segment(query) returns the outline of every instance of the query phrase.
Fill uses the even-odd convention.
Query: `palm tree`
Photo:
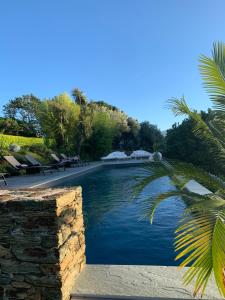
[[[198,293],[203,295],[209,279],[213,273],[217,286],[221,294],[225,297],[225,183],[222,177],[217,174],[213,175],[192,165],[180,162],[168,161],[163,161],[146,165],[144,175],[140,180],[136,188],[137,193],[141,192],[143,188],[155,179],[165,176],[169,176],[176,189],[160,194],[151,200],[150,211],[150,220],[152,223],[154,213],[158,205],[164,200],[171,197],[176,197],[187,204],[181,223],[176,231],[175,246],[175,250],[179,252],[176,259],[182,259],[180,267],[190,266],[184,277],[184,283],[188,284],[193,280],[195,280],[194,296]],[[213,104],[213,119],[207,123],[203,120],[198,112],[189,108],[184,98],[178,99],[174,98],[169,101],[169,105],[175,115],[183,115],[187,116],[193,120],[195,125],[194,129],[194,133],[208,143],[212,156],[224,166],[225,158],[225,44],[221,43],[217,43],[213,45],[212,58],[204,56],[200,56],[200,71],[202,75],[205,86],[209,94]],[[202,184],[213,192],[204,195],[200,195],[196,193],[190,192],[186,189],[186,184],[190,179],[194,179]]]

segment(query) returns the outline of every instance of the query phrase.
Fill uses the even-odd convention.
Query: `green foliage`
[[[90,158],[94,159],[98,159],[107,153],[109,153],[111,150],[113,139],[116,133],[116,125],[114,121],[110,119],[109,115],[103,112],[95,112],[93,118],[92,128],[93,128],[92,132],[90,136],[86,141],[83,146],[82,152],[86,153],[87,157]]]
[[[40,136],[41,132],[40,125],[37,118],[37,113],[38,113],[41,101],[36,97],[34,95],[30,94],[31,95],[25,95],[21,96],[9,101],[4,107],[3,109],[6,119],[9,119],[9,121],[16,131],[15,133],[18,133],[22,131],[23,135],[26,136]],[[14,133],[12,132],[4,132],[7,133]],[[17,128],[19,125],[20,129]],[[7,125],[7,123],[4,124]],[[9,127],[8,125],[7,128]]]
[[[29,151],[33,153],[39,154],[41,156],[48,156],[52,151],[44,144],[34,144],[30,145],[27,149],[27,151]]]
[[[140,124],[140,134],[139,132],[140,148],[141,148],[147,151],[159,151],[164,152],[164,138],[161,132],[157,127],[158,126],[153,125],[146,121]]]
[[[180,225],[176,232],[175,250],[179,253],[175,259],[183,259],[181,267],[191,265],[190,269],[186,272],[183,283],[188,284],[194,279],[196,279],[195,289],[194,294],[200,293],[203,294],[209,278],[211,274],[214,274],[220,292],[225,296],[225,287],[223,281],[223,271],[225,259],[225,246],[224,242],[225,234],[225,193],[224,182],[218,178],[209,174],[205,171],[188,164],[177,162],[164,162],[160,163],[153,163],[146,165],[144,174],[139,179],[136,189],[136,195],[147,185],[156,179],[167,176],[171,179],[171,183],[177,188],[155,196],[148,196],[151,204],[146,209],[149,213],[149,217],[152,224],[155,211],[162,201],[169,198],[174,197],[186,203],[187,207]],[[207,187],[217,192],[209,194],[201,195],[186,190],[186,184],[191,178],[204,184]]]
[[[77,132],[76,140],[77,152],[80,156],[81,152],[81,148],[83,144],[90,136],[92,132],[93,112],[92,108],[88,107],[87,105],[83,104],[84,105],[80,106],[80,112],[78,121]]]
[[[213,156],[207,142],[203,140],[199,137],[195,135],[194,130],[195,125],[193,120],[191,118],[187,118],[180,124],[174,124],[171,129],[167,130],[167,134],[165,139],[166,147],[166,157],[183,161],[188,162],[201,167],[215,174],[224,173],[223,167],[221,167],[221,163],[216,161]],[[201,115],[204,120],[210,120],[212,112],[209,109],[208,113],[201,112]]]
[[[80,89],[77,88],[73,89],[72,94],[72,95],[74,99],[76,104],[80,106],[85,106],[87,103],[88,102],[86,97],[82,91]]]
[[[164,139],[159,129],[155,126],[147,122],[141,124],[136,120],[128,116],[116,107],[103,101],[89,101],[82,91],[76,88],[72,92],[72,98],[66,93],[61,94],[51,99],[46,99],[41,101],[32,95],[27,95],[10,100],[8,104],[4,106],[5,118],[0,118],[0,133],[22,136],[31,136],[41,134],[47,147],[55,150],[59,152],[62,151],[70,155],[78,154],[91,160],[98,159],[103,156],[114,150],[121,150],[130,152],[139,149],[145,149],[149,151],[156,150],[163,151],[162,147],[164,143]]]
[[[115,111],[115,110],[118,111],[120,110],[115,106],[109,104],[104,101],[92,101],[88,104],[91,106],[96,105],[102,107],[104,107],[110,110]]]
[[[153,216],[157,206],[164,200],[171,197],[176,197],[180,200],[185,201],[187,206],[182,222],[176,232],[175,250],[179,252],[176,259],[182,259],[181,267],[191,265],[184,277],[184,283],[188,284],[195,279],[195,284],[194,295],[200,294],[203,295],[209,279],[213,273],[217,286],[221,294],[225,297],[225,185],[223,179],[215,176],[194,166],[178,162],[176,163],[162,162],[145,167],[145,177],[141,178],[136,188],[137,193],[141,191],[145,186],[154,180],[161,177],[166,176],[170,178],[176,189],[161,194],[151,199],[150,212],[150,220],[153,221]],[[186,115],[189,119],[184,121],[179,129],[175,128],[168,132],[167,143],[179,152],[181,136],[178,139],[178,145],[172,146],[172,142],[176,143],[176,137],[177,133],[184,134],[186,129],[188,134],[182,136],[186,141],[186,147],[192,140],[205,149],[208,156],[215,165],[221,164],[224,173],[225,171],[224,167],[225,157],[225,58],[225,44],[219,43],[214,45],[213,49],[212,58],[200,56],[200,69],[206,88],[209,93],[214,105],[209,117],[189,108],[184,98],[178,99],[175,98],[169,101],[170,106],[175,115]],[[200,195],[186,190],[186,184],[191,178],[201,183],[213,192],[205,195]],[[190,127],[194,135],[190,137]],[[202,152],[203,157],[206,153]],[[184,150],[185,144],[181,150]]]
[[[0,147],[1,151],[4,150],[8,151],[10,143],[11,144],[14,144],[18,145],[22,147],[25,146],[42,145],[44,144],[44,142],[43,138],[29,137],[25,137],[8,135],[0,134]]]
[[[42,129],[46,137],[55,141],[55,144],[58,149],[62,148],[67,149],[74,147],[75,141],[75,136],[77,129],[77,125],[80,111],[80,107],[72,101],[68,94],[64,93],[49,100],[45,100],[41,103],[40,110],[38,115]]]
[[[2,134],[15,135],[19,135],[23,133],[23,128],[19,122],[17,120],[4,118],[0,118],[0,131]],[[25,134],[24,135],[25,137]]]

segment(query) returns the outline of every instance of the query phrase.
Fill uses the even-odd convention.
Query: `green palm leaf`
[[[184,279],[185,284],[189,284],[195,277],[195,288],[194,295],[198,293],[203,294],[205,290],[208,281],[212,273],[214,273],[215,278],[218,288],[223,296],[225,296],[225,289],[223,272],[225,265],[225,221],[225,214],[223,210],[219,211],[195,212],[191,221],[189,216],[183,220],[183,224],[177,229],[176,233],[177,235],[175,245],[177,251],[182,251],[177,255],[176,259],[185,258],[180,266],[183,267],[191,264],[191,266],[185,274]]]
[[[221,130],[221,114],[220,119],[214,112],[214,120],[211,125],[206,123],[196,111],[189,109],[186,103],[184,98],[179,99],[175,98],[168,100],[169,106],[176,116],[183,115],[189,117],[193,120],[195,125],[193,131],[195,135],[204,140],[209,146],[212,155],[215,159],[220,160],[223,164],[225,161],[225,136],[221,134],[225,129]],[[216,120],[219,118],[219,122]],[[220,128],[219,126],[220,123]]]
[[[186,202],[187,208],[185,211],[185,216],[176,232],[175,250],[180,252],[175,259],[183,259],[180,265],[182,267],[189,265],[191,266],[184,277],[184,283],[188,284],[195,279],[195,284],[194,295],[198,293],[203,294],[210,276],[214,273],[217,285],[222,295],[225,295],[224,275],[223,272],[225,260],[225,231],[224,224],[225,220],[224,216],[225,206],[225,193],[224,182],[220,179],[209,174],[205,171],[185,163],[170,161],[159,163],[150,163],[144,167],[144,176],[137,185],[139,193],[143,188],[154,180],[166,176],[170,178],[177,189],[171,190],[160,194],[156,196],[148,197],[150,204],[148,211],[151,223],[153,222],[153,218],[157,207],[166,199],[173,197]],[[201,195],[186,190],[185,185],[191,179],[195,179],[214,191],[216,193]]]
[[[145,167],[145,175],[138,181],[135,191],[139,192],[152,181],[167,175],[176,188],[175,190],[165,192],[153,197],[148,197],[151,201],[149,212],[151,223],[153,220],[154,213],[158,205],[167,198],[174,197],[186,201],[187,207],[181,224],[176,232],[175,248],[179,253],[176,258],[182,260],[180,267],[190,266],[184,277],[185,284],[189,284],[193,280],[195,280],[194,296],[198,293],[203,294],[210,276],[214,274],[216,283],[221,294],[225,297],[225,181],[223,177],[219,178],[189,164],[171,161],[169,162],[164,161],[162,164],[150,164]],[[212,119],[209,121],[204,121],[199,113],[189,108],[184,98],[179,99],[175,98],[168,100],[169,107],[176,116],[186,116],[190,118],[194,121],[194,132],[196,136],[204,140],[207,144],[215,160],[220,161],[222,166],[225,164],[225,45],[222,43],[216,43],[213,47],[212,59],[202,55],[200,58],[200,71],[204,80],[204,84],[211,97],[213,104]],[[203,196],[186,190],[185,186],[190,179],[194,179],[206,187],[213,192]]]
[[[225,112],[225,45],[222,43],[214,43],[213,47],[212,58],[207,57],[203,55],[200,56],[200,66],[199,66],[204,82],[204,84],[214,104],[214,108],[221,111]]]

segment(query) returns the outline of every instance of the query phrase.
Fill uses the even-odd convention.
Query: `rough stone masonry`
[[[81,271],[85,263],[85,248],[84,227],[82,209],[82,201],[81,188],[77,187],[70,189],[50,189],[7,191],[1,191],[0,196],[0,299],[9,300],[17,300],[21,299],[32,300],[66,300],[70,299],[70,293],[76,277]]]

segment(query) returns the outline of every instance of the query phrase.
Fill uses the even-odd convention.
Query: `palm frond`
[[[201,195],[187,191],[183,190],[172,190],[160,194],[158,195],[152,199],[151,204],[149,210],[150,217],[150,221],[151,225],[153,223],[153,219],[156,208],[159,206],[161,202],[169,198],[174,197],[175,197],[180,200],[186,199],[187,200],[191,203],[194,203],[194,201],[203,201],[207,200],[207,196],[203,195]]]
[[[168,100],[167,103],[168,104],[167,107],[173,112],[175,116],[181,116],[185,115],[189,116],[191,113],[191,111],[186,102],[184,96],[179,99],[174,97]]]
[[[187,205],[182,223],[179,227],[176,232],[175,250],[179,252],[176,259],[182,259],[180,266],[182,267],[191,265],[185,275],[184,280],[185,284],[189,284],[193,280],[195,280],[195,287],[194,294],[198,293],[203,294],[205,290],[208,280],[213,272],[214,273],[218,288],[223,295],[225,295],[224,277],[225,251],[225,230],[224,226],[225,218],[225,189],[224,182],[220,179],[207,173],[207,172],[190,164],[173,161],[164,161],[156,164],[149,164],[145,166],[144,171],[146,178],[142,179],[138,184],[139,193],[147,183],[148,184],[154,180],[164,176],[168,176],[176,187],[176,189],[167,191],[155,196],[151,196],[147,199],[150,203],[148,210],[150,221],[152,224],[156,209],[163,201],[169,198],[174,197],[179,200],[184,201]],[[215,192],[210,194],[202,195],[195,193],[186,190],[185,185],[190,179],[194,179]]]
[[[202,55],[200,57],[200,64],[199,68],[203,78],[204,85],[210,96],[214,104],[214,108],[221,111],[225,111],[225,58],[225,47],[224,43],[214,43],[213,47],[212,58]]]
[[[175,98],[169,100],[169,106],[176,116],[179,115],[184,115],[190,118],[194,121],[194,127],[193,131],[196,136],[204,140],[209,146],[209,150],[211,150],[211,153],[214,158],[221,161],[223,164],[225,161],[225,139],[223,136],[219,138],[215,135],[216,130],[218,134],[219,130],[220,132],[220,128],[218,128],[217,129],[218,125],[215,121],[212,125],[215,125],[210,127],[201,117],[201,115],[195,111],[192,111],[188,106],[184,98],[179,99]]]
[[[193,214],[191,218],[186,216],[181,225],[176,231],[177,237],[176,235],[175,250],[181,252],[177,255],[176,260],[184,258],[183,262],[180,264],[180,268],[191,264],[191,266],[185,274],[184,279],[185,284],[189,284],[195,278],[195,288],[194,295],[198,293],[203,294],[205,290],[208,281],[212,273],[214,273],[217,285],[222,295],[225,296],[224,276],[223,272],[225,264],[225,242],[224,244],[225,236],[225,215],[224,210],[218,211],[209,210],[206,212],[198,211]]]
[[[174,174],[173,168],[170,165],[170,164],[165,161],[166,162],[156,162],[152,163],[150,162],[144,165],[143,170],[145,171],[142,176],[136,177],[137,182],[138,181],[134,188],[133,192],[134,196],[136,196],[149,184],[155,180],[161,178],[165,176],[169,176]]]

